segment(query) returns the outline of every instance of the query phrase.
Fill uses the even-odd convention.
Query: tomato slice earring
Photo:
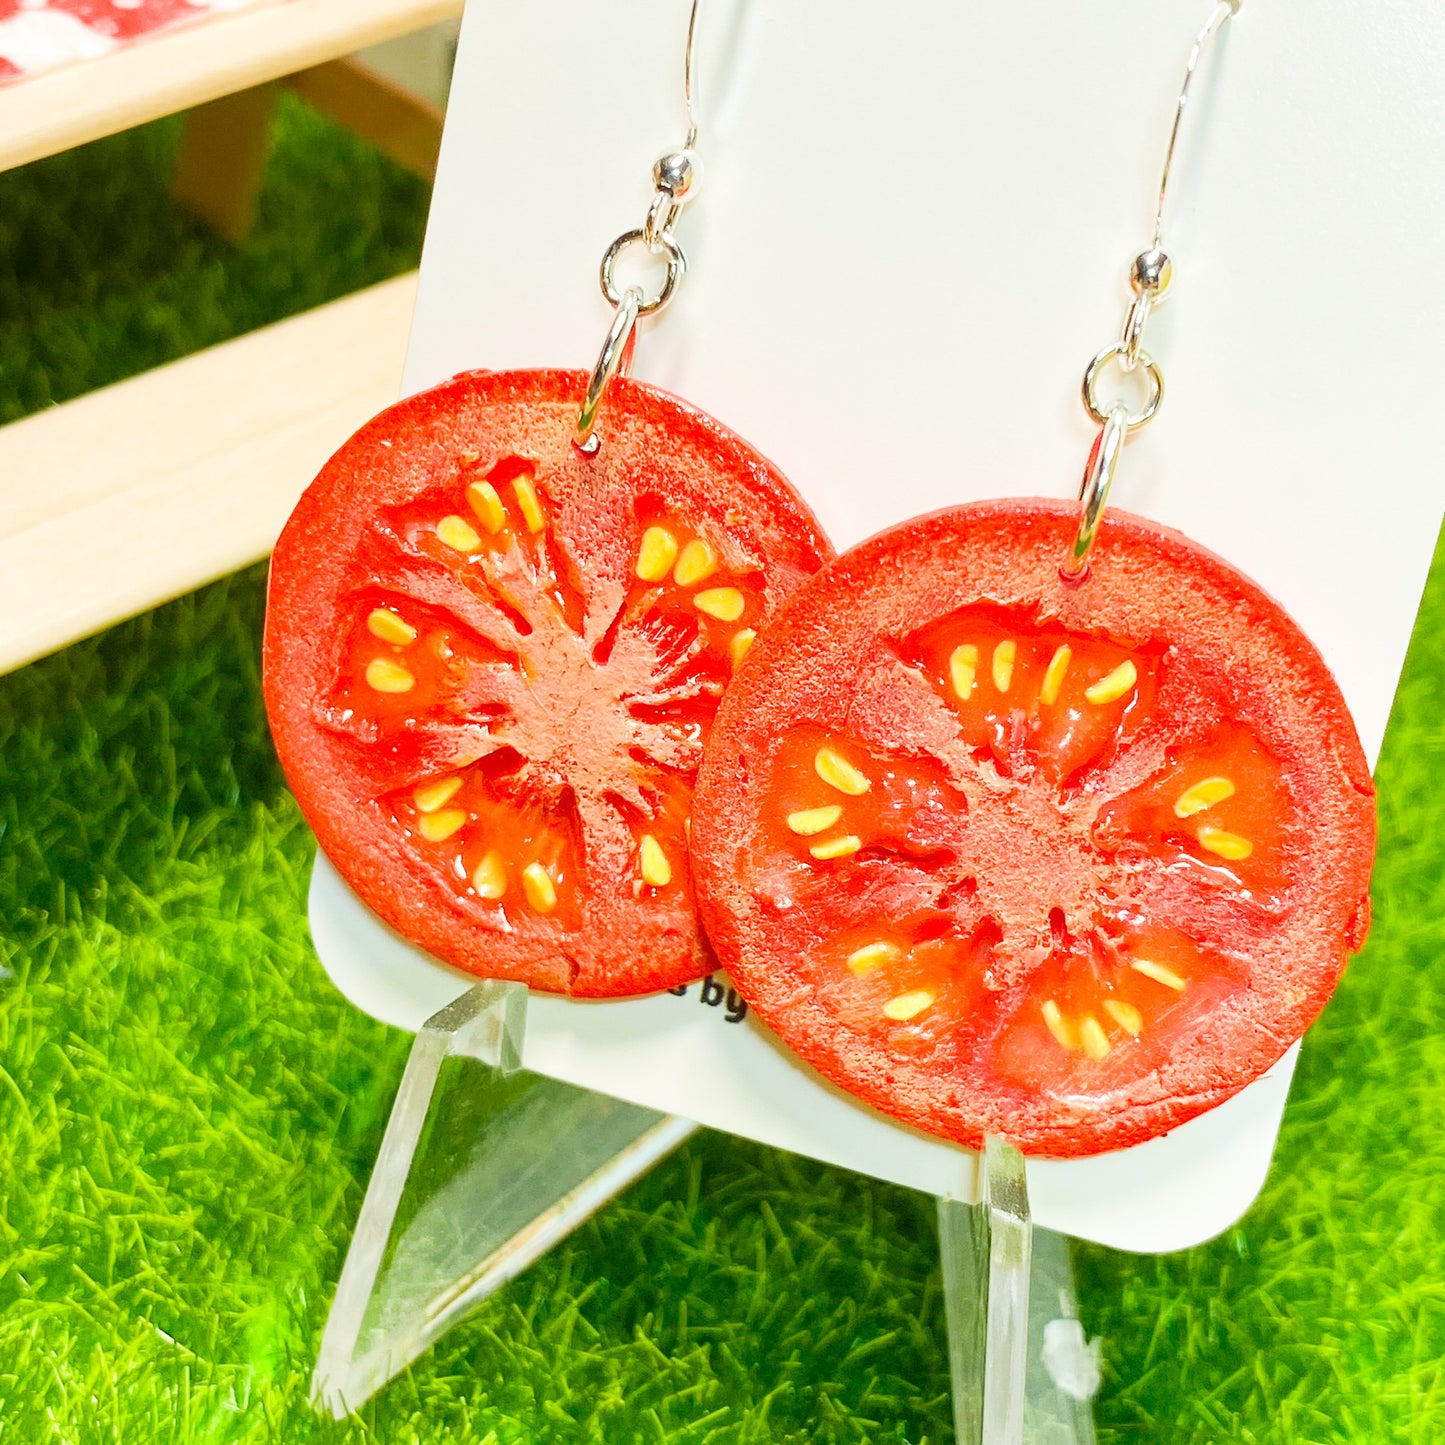
[[[1085,1155],[1151,1138],[1223,1100],[1270,1066],[1318,1013],[1367,930],[1375,825],[1372,784],[1345,703],[1317,651],[1274,602],[1239,572],[1184,538],[1117,511],[1106,517],[1084,587],[1060,576],[1078,512],[1065,503],[1023,500],[965,506],[893,529],[847,553],[804,586],[760,640],[725,700],[710,738],[696,803],[692,856],[703,920],[720,959],[758,1016],[827,1077],[901,1120],[975,1148],[992,1132],[1037,1155]]]
[[[684,401],[627,378],[638,317],[663,309],[685,268],[672,228],[696,181],[689,148],[659,160],[647,225],[619,238],[604,258],[601,285],[618,312],[594,371],[473,372],[387,409],[342,446],[301,498],[273,553],[264,645],[264,695],[278,753],[303,812],[339,872],[380,917],[443,961],[485,977],[517,980],[534,989],[596,998],[644,993],[690,981],[713,966],[696,922],[689,863],[692,786],[715,710],[735,668],[779,603],[832,554],[813,516],[780,474],[744,441]],[[612,282],[618,254],[635,245],[666,262],[666,278],[652,299]]]
[[[575,447],[572,433],[587,379],[581,372],[515,372],[466,375],[390,408],[348,441],[306,491],[273,555],[264,655],[265,692],[275,743],[299,803],[327,855],[376,913],[442,959],[483,976],[518,979],[537,989],[595,996],[644,992],[695,978],[710,966],[695,927],[688,862],[691,786],[707,730],[734,667],[769,614],[827,555],[826,542],[786,482],[750,447],[711,419],[653,388],[619,379],[610,388],[602,443],[592,456]]]
[[[722,704],[697,790],[693,858],[699,905],[720,960],[758,1016],[823,1075],[899,1120],[974,1148],[994,1134],[1038,1156],[1090,1155],[1155,1137],[1233,1095],[1274,1063],[1317,1015],[1370,926],[1369,881],[1376,831],[1373,784],[1346,705],[1320,654],[1277,604],[1241,573],[1181,535],[1105,506],[1126,436],[1152,420],[1163,397],[1162,373],[1141,342],[1171,273],[1156,240],[1135,262],[1124,337],[1092,360],[1084,400],[1099,429],[1077,505],[1039,500],[979,502],[906,523],[852,549],[803,586],[759,643]],[[1098,399],[1101,380],[1115,365],[1145,381],[1138,409]],[[1220,3],[1191,51],[1184,93],[1205,44],[1232,10]]]

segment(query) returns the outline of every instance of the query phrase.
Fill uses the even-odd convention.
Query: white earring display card
[[[926,0],[704,0],[698,44],[701,188],[677,229],[690,269],[671,309],[640,331],[634,375],[685,397],[748,439],[791,478],[840,549],[904,518],[958,502],[1008,495],[1073,496],[1094,431],[1078,399],[1083,366],[1118,330],[1130,258],[1148,245],[1163,153],[1186,52],[1208,8],[1199,0],[993,6]],[[1445,297],[1436,266],[1445,226],[1445,134],[1445,13],[1427,0],[1274,0],[1242,6],[1199,79],[1173,185],[1166,245],[1175,263],[1172,295],[1150,323],[1149,345],[1170,380],[1160,419],[1128,448],[1111,503],[1178,528],[1238,566],[1284,604],[1336,673],[1371,761],[1377,756],[1445,503],[1445,432],[1439,425]],[[680,69],[688,7],[663,0],[550,0],[510,7],[473,0],[464,23],[405,379],[412,392],[468,368],[591,367],[612,314],[596,283],[602,251],[646,212],[652,160],[684,134]],[[523,1062],[529,1069],[936,1194],[972,1197],[973,1157],[862,1108],[791,1057],[754,1022],[721,974],[676,993],[611,1004],[532,999]],[[1229,1103],[1148,1144],[1087,1161],[1029,1161],[1028,1184],[1036,1224],[1116,1246],[1159,1251],[1199,1243],[1239,1217],[1264,1181],[1293,1071],[1296,1049]],[[319,858],[312,893],[313,936],[332,978],[363,1009],[412,1029],[469,984],[386,930]]]

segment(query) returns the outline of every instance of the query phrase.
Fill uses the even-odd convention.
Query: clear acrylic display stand
[[[436,1013],[416,1035],[345,1262],[313,1377],[312,1402],[339,1418],[354,1410],[481,1303],[692,1134],[694,1123],[526,1071],[521,1066],[528,991],[520,985],[485,981]],[[1011,1146],[990,1139],[981,1158],[980,1204],[940,1198],[938,1217],[957,1436],[962,1445],[1090,1445],[1094,1438],[1089,1401],[1098,1373],[1077,1321],[1066,1240],[1031,1225],[1022,1157]]]

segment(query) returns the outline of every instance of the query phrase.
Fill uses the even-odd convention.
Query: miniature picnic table
[[[413,272],[0,428],[0,614],[12,620],[0,633],[0,674],[266,555],[301,490],[339,443],[364,420],[397,397],[415,287]],[[254,214],[276,84],[283,82],[423,176],[434,170],[441,111],[348,58],[355,50],[459,16],[463,0],[262,0],[247,8],[219,11],[146,39],[0,86],[0,169],[8,169],[177,111],[190,111],[173,184],[177,199],[228,237],[244,234]]]

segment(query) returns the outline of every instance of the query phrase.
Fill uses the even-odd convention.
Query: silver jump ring
[[[1100,406],[1096,394],[1096,387],[1100,373],[1111,361],[1125,357],[1122,343],[1113,343],[1101,350],[1090,362],[1084,374],[1082,390],[1083,402],[1090,416],[1102,427],[1117,409],[1113,403],[1106,409]],[[1136,365],[1142,368],[1149,381],[1148,396],[1138,413],[1126,413],[1127,426],[1130,431],[1136,430],[1149,422],[1156,414],[1164,397],[1164,383],[1161,371],[1149,352],[1139,349]]]
[[[1129,309],[1121,336],[1119,364],[1126,373],[1132,372],[1138,364],[1141,356],[1145,354],[1143,350],[1144,332],[1152,310],[1153,295],[1145,290],[1135,298]]]
[[[658,294],[649,300],[643,299],[639,289],[638,314],[644,316],[654,314],[668,304],[686,267],[685,258],[675,238],[665,233],[657,237],[656,244],[647,248],[653,254],[665,254],[667,262],[666,275]],[[645,229],[637,228],[620,235],[609,247],[603,257],[600,269],[600,282],[603,292],[614,306],[622,307],[624,293],[618,290],[614,280],[613,272],[618,256],[628,247],[635,244],[647,245]]]
[[[654,252],[664,245],[683,210],[683,204],[676,196],[665,190],[658,190],[650,207],[643,229],[643,242]]]
[[[618,308],[590,377],[574,431],[574,444],[588,456],[597,452],[600,441],[595,431],[597,418],[607,388],[616,375],[626,376],[630,373],[636,341],[636,324],[643,309],[641,290],[632,286],[618,299]]]
[[[1131,426],[1128,410],[1123,402],[1115,402],[1102,420],[1102,429],[1089,456],[1079,494],[1080,504],[1079,524],[1073,544],[1063,566],[1063,572],[1067,577],[1078,578],[1083,574],[1106,506],[1124,444]]]

